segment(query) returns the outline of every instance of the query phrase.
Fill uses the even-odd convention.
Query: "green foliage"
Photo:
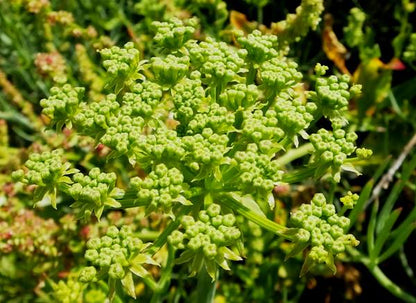
[[[225,1],[95,1],[0,1],[1,47],[0,52],[0,178],[3,182],[0,199],[0,302],[131,302],[135,299],[148,302],[208,302],[217,301],[244,302],[298,301],[312,275],[328,274],[342,268],[337,277],[347,278],[349,269],[361,262],[383,287],[399,298],[412,302],[415,298],[386,277],[378,265],[400,253],[402,247],[414,229],[415,206],[406,200],[413,192],[415,159],[405,163],[402,173],[394,175],[401,163],[394,163],[381,184],[373,186],[389,162],[373,173],[370,165],[381,163],[385,153],[398,153],[407,134],[413,132],[412,79],[390,91],[397,59],[384,64],[385,44],[378,44],[380,32],[397,34],[391,44],[395,56],[412,66],[414,49],[411,19],[415,4],[405,0],[390,6],[400,27],[378,28],[377,17],[358,2],[347,17],[335,19],[334,29],[344,28],[344,36],[337,39],[327,16],[321,27],[323,0],[302,0],[294,13],[268,27],[262,24],[263,12],[287,12],[283,2],[245,1],[257,9],[257,22],[251,22],[253,12],[247,6],[247,16],[228,11]],[[341,74],[329,75],[333,67],[315,63],[323,59],[318,40],[307,35],[312,30],[322,33],[325,54],[340,68],[330,54],[338,51],[343,64],[348,50],[360,65],[350,78],[346,65]],[[380,193],[388,178],[397,180],[389,195]],[[399,120],[400,136],[388,123]],[[343,172],[365,173],[359,180]],[[38,208],[28,210],[31,195]],[[326,2],[328,12],[336,13],[331,1]],[[402,162],[411,148],[407,147],[398,159]],[[396,207],[396,203],[410,210],[407,215]],[[356,144],[374,147],[374,153],[366,148],[357,148]],[[343,52],[340,42],[345,41],[350,49]],[[379,137],[386,138],[382,153]],[[391,137],[401,144],[388,143]]]

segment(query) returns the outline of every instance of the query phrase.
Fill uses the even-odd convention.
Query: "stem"
[[[270,231],[280,236],[289,240],[293,240],[293,237],[288,233],[289,229],[275,222],[270,220],[265,217],[259,215],[245,206],[239,201],[230,195],[224,195],[223,198],[225,198],[224,205],[229,207],[236,211],[247,219],[257,224],[265,229]],[[219,202],[221,203],[221,198]]]
[[[408,293],[404,291],[396,284],[388,278],[378,266],[372,266],[374,267],[366,266],[380,284],[391,293],[395,296],[405,301],[406,302],[412,302],[416,303],[416,297],[415,297]]]
[[[348,251],[351,255],[353,257],[353,261],[359,262],[366,266],[370,272],[380,284],[382,286],[395,296],[407,302],[416,303],[416,297],[402,290],[399,286],[389,279],[379,267],[372,262],[369,258],[365,256],[356,249],[348,249]]]
[[[188,212],[190,208],[188,207],[182,207],[177,214],[177,219],[176,219],[169,224],[159,236],[153,244],[149,249],[148,252],[151,254],[155,254],[167,241],[167,237],[179,226],[180,222],[179,218],[181,218],[184,214]]]
[[[157,288],[154,291],[151,299],[151,303],[162,302],[161,296],[165,294],[169,284],[168,282],[170,281],[171,277],[172,270],[174,265],[175,256],[175,252],[172,246],[168,244],[168,255],[167,259],[166,264],[162,272],[161,277],[158,282]]]
[[[298,148],[289,150],[282,156],[276,160],[279,165],[279,166],[283,166],[291,162],[296,159],[300,158],[314,151],[314,146],[310,143],[308,143],[303,145]]]
[[[255,83],[254,82],[256,74],[256,70],[253,65],[254,64],[251,64],[247,75],[246,82],[247,85]]]
[[[216,282],[212,280],[204,266],[203,265],[198,275],[198,280],[197,285],[196,296],[197,300],[194,302],[203,303],[210,303],[214,302],[214,298],[216,289]]]
[[[263,24],[263,7],[258,6],[257,9],[257,20],[259,24]]]

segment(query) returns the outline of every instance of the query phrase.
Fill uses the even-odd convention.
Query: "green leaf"
[[[178,264],[182,264],[187,262],[191,260],[195,254],[195,253],[189,250],[187,250],[183,252],[182,253],[176,260],[175,263]]]
[[[377,228],[377,233],[380,233],[384,226],[394,206],[394,204],[397,200],[405,185],[408,180],[416,167],[416,155],[411,158],[410,162],[402,167],[404,167],[402,173],[401,179],[397,181],[390,193],[380,212],[378,219]]]
[[[368,200],[370,197],[373,187],[374,183],[374,179],[368,181],[362,190],[360,194],[360,196],[356,204],[349,214],[350,224],[349,230],[354,225],[358,218],[358,216],[364,212],[365,205]]]
[[[285,261],[286,261],[290,258],[295,256],[299,253],[301,252],[308,247],[309,243],[307,242],[296,242],[292,247],[292,249],[286,254]]]
[[[47,193],[49,189],[47,187],[43,186],[37,186],[34,192],[33,198],[35,202],[41,201],[44,197],[46,193]]]
[[[112,198],[107,198],[107,199],[104,204],[107,206],[109,206],[113,208],[121,208],[121,203]]]
[[[242,205],[243,205],[252,211],[261,216],[266,218],[265,214],[263,212],[257,202],[256,202],[252,196],[248,195],[242,196],[238,193],[234,192],[230,192],[229,194],[233,199],[237,201],[241,201]]]
[[[161,267],[160,266],[160,264],[158,263],[149,256],[150,255],[144,254],[140,254],[135,257],[134,258],[132,262],[134,263],[141,264],[149,264],[153,265]]]
[[[224,258],[229,260],[236,261],[240,261],[243,259],[240,256],[233,251],[227,247],[226,248],[225,246],[220,248],[222,255],[223,253]]]
[[[132,273],[129,271],[121,281],[122,284],[127,294],[135,299],[136,298],[134,282]]]
[[[370,259],[375,260],[378,256],[380,253],[382,248],[390,234],[391,230],[392,229],[394,224],[398,218],[400,214],[402,209],[396,209],[396,210],[392,212],[386,221],[383,228],[379,233],[375,242],[375,246],[373,251],[370,251]]]
[[[203,264],[204,258],[202,253],[196,253],[194,256],[192,263],[190,267],[191,268],[191,272],[189,276],[192,277],[194,276],[200,271]]]
[[[205,260],[205,267],[208,273],[212,280],[213,281],[217,280],[216,279],[217,273],[217,266],[215,261],[213,260]]]
[[[410,235],[416,228],[416,224],[412,223],[408,228],[399,233],[395,236],[394,240],[388,248],[382,253],[378,259],[379,262],[382,262],[387,259],[399,250],[403,245]]]
[[[129,268],[130,271],[137,276],[142,278],[149,275],[149,273],[143,266],[139,265],[141,263],[132,263],[130,267]]]

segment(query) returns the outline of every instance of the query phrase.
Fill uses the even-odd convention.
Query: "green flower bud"
[[[84,268],[84,269],[80,272],[79,279],[81,282],[86,283],[92,282],[96,276],[96,271],[95,267],[92,266]]]

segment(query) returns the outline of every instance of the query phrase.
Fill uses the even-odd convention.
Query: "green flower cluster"
[[[147,119],[151,118],[153,116],[156,109],[161,102],[163,94],[162,88],[158,84],[148,81],[144,81],[146,82],[136,84],[131,88],[131,92],[127,92],[123,95],[122,102],[122,110],[124,115],[138,116]]]
[[[344,196],[340,198],[340,200],[343,204],[345,208],[349,209],[353,209],[357,202],[358,202],[359,196],[359,195],[354,193],[354,194],[350,191],[348,191],[347,195]]]
[[[121,283],[126,292],[131,296],[135,298],[135,291],[133,278],[133,274],[143,278],[149,274],[142,264],[147,264],[158,265],[149,255],[143,252],[148,246],[148,244],[144,244],[130,229],[128,226],[124,226],[119,230],[115,225],[108,228],[106,235],[100,238],[92,238],[87,243],[88,250],[85,253],[85,258],[94,266],[85,267],[80,273],[79,280],[84,283],[88,283],[93,281],[102,279],[107,276],[109,277],[109,285],[114,285],[114,283]]]
[[[38,216],[31,210],[20,209],[20,205],[18,209],[12,208],[7,210],[9,216],[5,218],[0,217],[0,254],[4,255],[14,253],[18,254],[22,258],[28,259],[35,258],[39,260],[43,260],[43,258],[56,258],[59,254],[59,246],[57,242],[57,236],[59,232],[59,226],[55,223],[53,219],[45,219]],[[43,267],[40,263],[38,267]]]
[[[156,21],[152,22],[152,27],[154,28],[155,34],[153,40],[159,47],[164,48],[170,50],[176,50],[182,47],[193,35],[198,25],[198,20],[195,18],[188,19],[185,21],[176,18],[172,18],[167,22],[162,22]]]
[[[103,59],[103,65],[107,72],[114,77],[125,77],[135,71],[137,64],[139,60],[139,51],[134,48],[134,44],[131,42],[127,42],[122,49],[121,47],[114,46],[109,49],[108,48],[100,50],[100,53]]]
[[[259,153],[259,149],[256,144],[252,143],[247,145],[246,151],[237,151],[231,164],[236,167],[238,171],[238,175],[234,176],[234,180],[227,181],[233,183],[235,182],[237,187],[242,191],[246,193],[250,193],[257,198],[259,203],[263,202],[272,203],[271,207],[274,207],[274,202],[268,201],[269,196],[274,187],[276,182],[280,181],[284,171],[279,170],[279,166],[276,160],[270,160],[270,157],[265,154]]]
[[[214,97],[221,92],[222,88],[231,81],[238,77],[238,74],[242,72],[245,64],[245,58],[247,54],[247,51],[243,49],[237,50],[237,51],[224,42],[217,42],[211,38],[207,38],[204,42],[197,43],[194,41],[189,41],[186,45],[192,65],[198,69],[202,75],[203,81],[210,85],[212,89],[220,87],[220,90],[214,94],[212,94]]]
[[[94,212],[97,218],[100,218],[105,206],[115,207],[118,208],[122,205],[113,198],[121,194],[121,190],[115,187],[117,177],[115,173],[107,173],[101,172],[99,168],[94,168],[90,170],[88,175],[84,175],[81,173],[77,173],[73,175],[73,183],[68,190],[68,192],[75,201],[72,207],[79,209],[82,215],[87,218],[91,216],[92,212]]]
[[[403,57],[405,61],[411,64],[415,63],[416,59],[416,33],[412,33],[410,36],[409,41],[409,43],[403,53]]]
[[[62,281],[62,280],[57,283],[52,284],[53,291],[53,295],[55,300],[60,303],[64,303],[83,302],[83,293],[84,289],[83,284],[73,279],[70,279],[66,282]]]
[[[13,172],[12,177],[15,181],[19,181],[29,185],[37,185],[34,194],[34,200],[39,201],[43,199],[46,194],[50,198],[52,206],[56,209],[56,192],[58,187],[73,183],[67,175],[77,172],[77,169],[70,169],[71,164],[67,162],[65,164],[62,160],[63,150],[59,149],[51,152],[35,153],[31,153],[28,160],[25,163],[27,170],[25,171],[21,169]]]
[[[324,116],[331,119],[340,117],[340,112],[346,111],[348,108],[349,100],[360,93],[361,87],[360,85],[349,85],[350,81],[350,77],[346,74],[339,77],[333,75],[327,78],[323,77],[325,70],[322,66],[316,68],[319,77],[316,79],[315,91],[309,92],[309,98],[314,101],[323,115]]]
[[[141,134],[144,124],[144,119],[141,117],[134,117],[129,110],[117,116],[113,117],[109,120],[108,127],[103,136],[101,137],[100,142],[111,148],[115,153],[122,154],[127,154],[130,156],[132,147],[134,146],[137,140],[137,134]]]
[[[159,127],[151,134],[147,135],[145,134],[137,135],[137,144],[134,150],[135,161],[139,163],[143,169],[147,169],[159,163],[169,163],[169,165],[173,165],[176,163],[181,162],[185,155],[185,150],[183,146],[181,138],[178,135],[176,131],[167,129],[163,127]]]
[[[145,205],[147,214],[148,213],[159,210],[165,213],[173,215],[172,212],[172,206],[175,201],[184,204],[191,204],[182,195],[186,187],[184,183],[184,178],[181,172],[176,168],[169,169],[163,164],[159,164],[143,179],[136,177],[131,179],[130,184],[130,189],[137,193],[137,201],[139,205]]]
[[[54,87],[50,90],[50,95],[47,99],[43,99],[39,102],[43,109],[42,113],[49,117],[51,120],[50,124],[52,126],[56,125],[56,129],[60,130],[65,123],[70,129],[72,126],[72,122],[73,117],[77,111],[79,106],[82,101],[85,92],[85,88],[79,87],[73,87],[69,84],[65,84],[62,88]]]
[[[310,267],[316,264],[323,263],[327,264],[332,271],[335,272],[335,267],[333,257],[345,251],[347,247],[353,247],[358,245],[359,243],[352,234],[345,234],[350,225],[350,221],[347,217],[337,215],[334,204],[327,204],[324,194],[319,193],[314,195],[311,204],[302,204],[299,209],[291,214],[291,221],[298,230],[296,236],[296,243],[289,255],[289,257],[301,251],[311,245],[311,249],[305,261],[301,274],[306,273]]]
[[[296,62],[283,58],[279,57],[275,57],[271,59],[262,63],[259,69],[259,75],[260,87],[264,90],[266,97],[271,99],[275,96],[280,92],[297,84],[302,78],[302,73],[296,70],[298,66]]]
[[[238,43],[247,51],[247,60],[253,64],[256,68],[262,63],[270,59],[278,57],[277,46],[277,35],[263,35],[259,30],[255,30],[246,36],[242,36],[242,35],[237,38]]]
[[[189,122],[199,110],[205,98],[205,92],[200,79],[201,74],[197,71],[191,72],[191,78],[185,78],[172,88],[172,97],[176,112],[175,113],[175,117],[180,123],[176,131],[183,133]]]
[[[318,164],[318,168],[316,172],[316,176],[320,176],[321,173],[326,171],[329,166],[331,168],[333,177],[336,182],[339,182],[340,178],[340,171],[348,156],[352,154],[356,149],[355,142],[358,136],[353,132],[347,132],[342,129],[334,129],[332,133],[325,129],[321,129],[316,133],[315,133],[310,136],[310,141],[315,149],[313,161]]]
[[[155,57],[151,58],[150,62],[152,71],[155,77],[155,81],[159,84],[164,87],[170,87],[176,84],[185,76],[189,69],[189,57],[186,56],[178,57],[170,54],[164,58],[159,57]]]
[[[221,134],[226,133],[233,129],[233,126],[235,117],[233,113],[228,111],[226,107],[221,107],[218,103],[214,103],[204,110],[201,109],[200,112],[195,114],[186,127],[187,127],[187,134],[191,134],[200,133],[205,129],[209,128],[213,130],[217,134]]]
[[[256,85],[252,84],[248,85],[240,83],[231,86],[223,91],[219,98],[218,103],[223,106],[230,110],[235,111],[245,109],[249,109],[258,102],[258,100],[260,93]]]
[[[314,115],[317,109],[317,105],[312,102],[304,102],[300,96],[296,94],[295,90],[289,89],[280,93],[275,99],[275,103],[273,107],[277,118],[279,122],[279,126],[283,129],[287,136],[291,139],[304,130],[305,130],[314,119]]]
[[[216,204],[211,204],[207,209],[199,212],[197,221],[191,216],[183,216],[181,219],[181,224],[184,229],[184,233],[176,229],[168,238],[169,243],[173,245],[176,249],[184,250],[177,261],[179,263],[184,263],[193,260],[191,267],[191,275],[195,275],[201,268],[204,265],[213,280],[216,279],[217,264],[226,270],[230,269],[226,259],[237,261],[242,259],[235,251],[229,248],[236,246],[241,237],[241,232],[235,225],[236,220],[234,214],[229,214],[221,215],[221,207]]]
[[[123,48],[115,46],[108,48],[106,48],[99,51],[103,59],[103,65],[106,70],[108,74],[109,80],[106,87],[110,89],[114,88],[115,92],[118,93],[126,84],[130,84],[131,80],[134,80],[137,76],[139,67],[140,53],[137,49],[134,48],[134,44],[131,42],[127,42]]]
[[[108,126],[110,118],[118,111],[120,106],[116,99],[118,97],[114,94],[108,94],[105,99],[98,102],[94,102],[90,104],[84,104],[74,116],[73,123],[78,132],[87,135],[93,134],[97,137],[101,137]]]
[[[321,15],[324,10],[323,0],[302,0],[300,5],[296,9],[296,14],[287,14],[286,20],[278,22],[277,24],[272,24],[272,28],[276,30],[279,34],[280,42],[287,44],[296,41],[300,40],[300,38],[306,36],[309,30],[310,29],[315,30],[321,20]]]
[[[229,139],[225,134],[221,135],[214,133],[212,129],[208,128],[204,128],[201,134],[197,134],[193,136],[186,136],[182,138],[183,147],[186,152],[185,164],[194,172],[199,172],[195,179],[201,179],[213,174],[215,175],[218,170],[218,166],[223,163],[225,160],[224,156],[229,149],[227,146]]]
[[[360,9],[355,7],[350,10],[350,13],[347,18],[348,20],[348,24],[343,30],[345,35],[345,39],[349,47],[354,47],[358,46],[363,43],[364,37],[363,27],[366,19],[366,14]]]
[[[262,110],[255,110],[254,112],[248,111],[243,111],[243,122],[241,126],[241,134],[247,138],[247,142],[253,142],[257,144],[261,152],[267,154],[271,154],[273,151],[273,147],[276,147],[278,142],[283,138],[285,134],[283,130],[278,126],[277,113],[272,110],[268,110],[264,115]]]

